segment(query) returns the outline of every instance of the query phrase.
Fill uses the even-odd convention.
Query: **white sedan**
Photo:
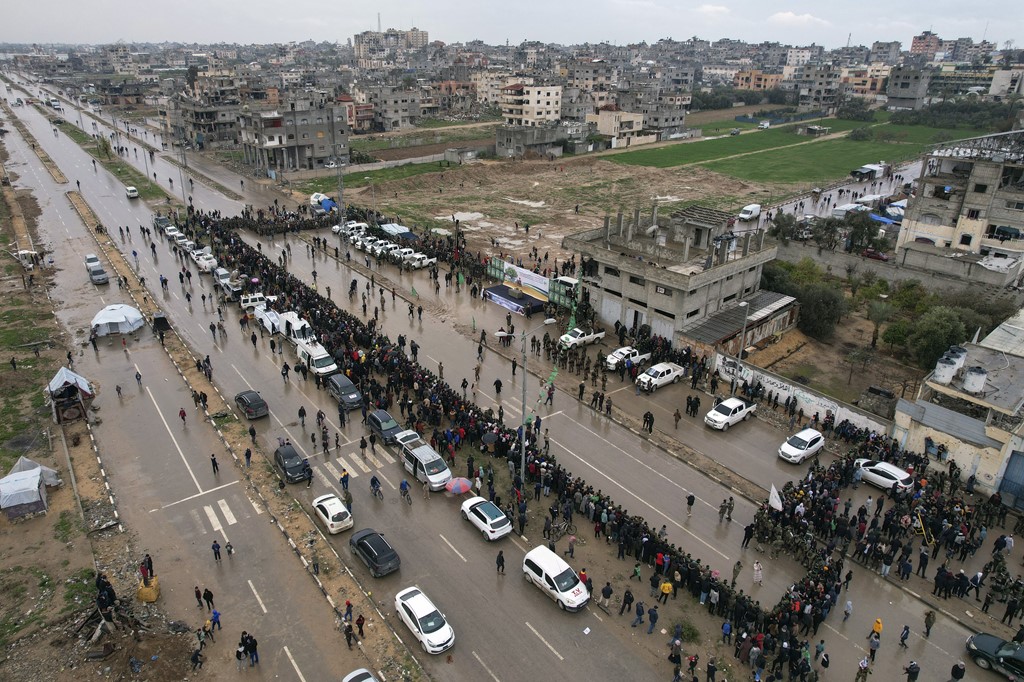
[[[903,469],[890,463],[863,458],[854,461],[855,469],[861,470],[861,477],[863,481],[887,491],[891,489],[894,483],[898,483],[898,487],[902,491],[911,490],[914,485],[914,478]]]
[[[353,517],[342,501],[335,494],[328,494],[313,499],[313,506],[317,516],[326,528],[329,534],[336,534],[353,527],[354,523]]]
[[[493,503],[482,497],[473,497],[463,503],[461,509],[462,518],[469,520],[482,533],[484,538],[489,541],[499,539],[511,533],[513,529],[512,524],[506,515]]]
[[[413,586],[400,591],[395,598],[396,613],[420,644],[425,653],[439,654],[451,648],[454,644],[455,638],[454,631],[445,618],[426,595],[417,587]]]

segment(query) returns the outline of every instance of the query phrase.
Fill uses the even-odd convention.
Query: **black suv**
[[[246,390],[237,394],[234,399],[236,405],[245,415],[250,420],[259,418],[269,415],[269,410],[268,405],[258,392],[253,390]]]
[[[376,433],[384,444],[392,444],[397,442],[397,436],[403,429],[391,415],[387,411],[378,409],[367,415],[367,424],[371,432]]]
[[[398,570],[401,564],[400,557],[383,536],[371,528],[367,528],[354,533],[350,538],[350,549],[356,555],[367,565],[373,577],[381,577]]]
[[[281,471],[285,479],[289,483],[295,483],[306,480],[306,476],[303,458],[298,454],[293,445],[287,443],[275,449],[274,458],[274,463]]]

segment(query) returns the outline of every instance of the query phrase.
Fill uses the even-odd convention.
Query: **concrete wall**
[[[766,391],[780,393],[779,401],[780,407],[787,397],[796,397],[798,410],[802,408],[806,419],[810,419],[817,412],[823,421],[828,411],[835,415],[836,425],[845,419],[859,427],[865,427],[882,434],[890,434],[893,422],[849,404],[838,401],[831,397],[768,371],[744,363],[742,375],[736,379],[739,386],[744,378],[753,386],[759,381],[765,386]],[[728,391],[727,383],[735,374],[736,359],[718,352],[715,360],[716,366],[724,379],[725,387],[720,386],[720,391]]]

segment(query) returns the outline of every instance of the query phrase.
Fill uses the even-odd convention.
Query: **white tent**
[[[12,519],[41,511],[45,512],[48,508],[46,489],[47,485],[58,486],[62,483],[55,470],[42,466],[30,459],[21,456],[8,475],[0,480],[0,508]]]
[[[95,316],[92,321],[92,327],[98,336],[102,336],[110,334],[128,334],[142,327],[145,321],[143,315],[136,308],[123,304],[115,304],[106,307]]]
[[[63,483],[55,469],[53,469],[40,464],[26,457],[21,456],[9,472],[11,474],[38,469],[46,486],[61,486]]]

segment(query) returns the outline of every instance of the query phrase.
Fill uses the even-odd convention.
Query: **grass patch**
[[[164,190],[131,165],[114,156],[106,157],[102,155],[96,141],[92,136],[70,123],[64,123],[59,126],[64,133],[118,178],[120,182],[126,186],[135,186],[143,200],[164,200],[168,196]]]
[[[348,188],[363,187],[380,184],[393,180],[398,180],[418,175],[436,172],[452,172],[456,167],[442,167],[432,163],[410,164],[373,171],[354,172],[344,175],[344,186]],[[306,181],[293,183],[293,189],[305,193],[321,192],[327,194],[335,194],[337,189],[337,181],[335,177],[328,178],[317,178]]]
[[[84,528],[79,517],[69,510],[61,511],[60,516],[54,527],[54,535],[55,539],[62,543],[67,543],[75,537],[84,532]]]
[[[63,599],[64,603],[61,613],[65,613],[77,610],[88,604],[95,598],[96,590],[94,583],[96,572],[91,568],[85,568],[65,580]]]

